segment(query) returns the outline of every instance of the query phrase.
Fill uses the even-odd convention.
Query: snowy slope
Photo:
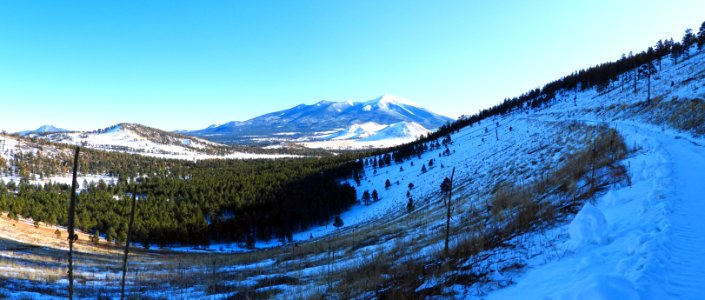
[[[307,138],[298,139],[295,141],[308,148],[319,148],[332,150],[341,149],[347,150],[371,148],[383,148],[390,147],[411,142],[431,132],[420,124],[413,122],[400,122],[386,125],[370,122],[369,123],[355,124],[344,130],[311,141]]]
[[[158,157],[182,159],[235,158],[272,158],[283,157],[279,155],[272,155],[237,152],[224,145],[198,138],[175,133],[171,133],[137,124],[122,123],[103,129],[89,132],[31,133],[27,137],[35,137],[54,142],[84,146],[100,150],[115,151]]]
[[[20,153],[27,154],[31,154],[35,156],[43,156],[56,157],[60,154],[71,157],[71,150],[44,144],[40,145],[28,140],[9,135],[0,134],[0,161],[4,161],[8,165],[10,161],[14,159],[15,155]],[[71,174],[63,174],[47,177],[43,177],[37,174],[30,173],[29,179],[29,183],[39,185],[49,182],[67,184],[71,184],[72,180]],[[79,174],[78,182],[79,184],[79,190],[86,188],[82,183],[96,183],[101,180],[108,184],[113,184],[116,178],[103,174]],[[17,174],[12,174],[7,170],[4,172],[0,172],[0,179],[5,183],[13,182],[18,183],[23,179]]]
[[[705,168],[705,140],[700,136],[694,137],[691,133],[675,130],[653,118],[653,112],[633,113],[625,106],[618,110],[604,109],[614,105],[634,104],[645,99],[644,87],[640,85],[641,92],[634,95],[631,89],[624,91],[617,89],[601,94],[591,91],[576,94],[576,102],[566,101],[534,114],[533,118],[545,120],[579,120],[594,123],[608,123],[626,137],[628,145],[634,145],[639,150],[626,162],[633,185],[612,190],[595,202],[596,213],[605,219],[605,226],[585,225],[576,217],[572,224],[555,229],[568,238],[560,239],[552,245],[566,252],[558,259],[547,259],[545,254],[531,261],[525,273],[512,278],[517,284],[490,294],[489,299],[506,299],[520,295],[532,299],[544,298],[553,299],[701,299],[705,294],[705,204],[705,186],[701,183]],[[667,105],[674,107],[692,100],[705,98],[705,79],[702,75],[705,68],[705,54],[691,50],[693,57],[676,65],[666,60],[652,87],[652,94],[674,102]],[[582,233],[603,235],[604,241],[586,241]],[[584,226],[583,233],[570,229]],[[458,290],[467,293],[467,289]]]
[[[705,202],[696,200],[705,197],[705,186],[698,183],[699,168],[705,167],[705,149],[702,142],[698,145],[671,132],[664,132],[651,126],[619,124],[615,124],[630,144],[639,144],[641,150],[627,161],[632,182],[631,186],[615,189],[599,199],[591,213],[605,220],[605,225],[595,225],[591,218],[584,220],[578,217],[589,208],[584,208],[571,224],[556,230],[568,233],[569,238],[556,244],[564,251],[564,257],[546,264],[541,262],[545,256],[535,258],[527,273],[514,278],[517,284],[491,294],[491,299],[505,299],[519,294],[535,300],[547,296],[558,299],[693,299],[705,294],[705,277],[701,276],[705,261],[702,250],[705,246],[705,229],[702,225],[702,213],[705,208]],[[602,239],[589,239],[588,235],[600,235]],[[582,230],[574,229],[581,226]]]

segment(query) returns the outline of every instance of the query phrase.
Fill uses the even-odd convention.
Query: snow
[[[206,150],[212,147],[226,147],[224,145],[193,137],[186,138],[180,137],[167,137],[171,142],[155,142],[129,127],[120,124],[111,127],[104,131],[88,132],[71,132],[54,134],[40,137],[51,141],[79,145],[101,150],[124,152],[160,158],[192,160],[215,159],[272,159],[288,157],[298,157],[293,155],[264,154],[230,151],[225,154],[220,155],[208,154]]]
[[[574,293],[568,293],[558,298],[563,299],[590,300],[588,299],[621,300],[636,300],[641,299],[636,291],[632,282],[621,276],[609,275],[595,275],[583,281],[579,286],[582,286]]]
[[[588,202],[583,206],[569,226],[569,233],[573,249],[578,249],[590,244],[604,244],[607,240],[607,222],[604,216],[600,210]]]
[[[528,299],[701,299],[705,293],[705,211],[705,186],[701,183],[705,167],[705,140],[690,134],[643,122],[637,118],[619,119],[588,112],[591,107],[634,102],[631,93],[614,92],[600,95],[591,91],[577,94],[576,104],[564,103],[555,105],[533,117],[542,119],[541,114],[564,120],[573,119],[595,123],[607,122],[624,136],[628,145],[637,149],[636,153],[625,161],[632,185],[613,189],[597,199],[594,205],[587,203],[570,224],[555,230],[570,233],[565,243],[558,241],[553,245],[563,245],[565,255],[552,259],[540,259],[544,254],[530,261],[525,272],[513,278],[516,284],[489,293],[487,299],[503,299],[520,297]],[[702,70],[704,58],[702,52],[681,65],[674,66],[664,59],[660,80],[653,82],[652,91],[655,95],[670,94],[687,99],[704,96],[701,77],[699,85],[670,86],[671,81],[679,82],[689,77],[695,65]]]
[[[388,109],[389,105],[405,105],[418,107],[419,106],[410,100],[403,97],[387,94],[385,94],[377,98],[366,102],[369,105],[375,105],[380,108],[384,109]]]
[[[431,131],[425,128],[421,125],[415,122],[397,122],[389,125],[374,133],[375,134],[364,137],[360,137],[360,142],[380,141],[387,140],[410,139],[415,139],[423,135],[430,133]]]
[[[390,124],[381,124],[374,122],[366,122],[368,123],[354,124],[348,128],[325,137],[322,139],[333,141],[348,141],[356,148],[362,148],[375,142],[379,144],[392,145],[412,141],[420,136],[432,132],[416,122],[401,122]],[[323,143],[318,143],[318,145],[326,145]],[[309,145],[315,145],[313,142]]]
[[[388,127],[388,125],[379,124],[375,122],[365,122],[367,123],[355,124],[351,125],[349,128],[345,129],[326,137],[326,139],[335,140],[362,139],[369,137],[384,129]]]

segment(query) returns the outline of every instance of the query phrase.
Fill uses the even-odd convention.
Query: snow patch
[[[570,247],[575,250],[591,244],[595,244],[600,245],[606,243],[608,239],[607,235],[608,229],[606,218],[600,210],[588,202],[587,201],[583,207],[570,224],[569,228],[570,240]]]

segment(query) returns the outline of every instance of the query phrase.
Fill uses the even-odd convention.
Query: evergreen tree
[[[388,178],[385,182],[385,189],[389,189],[391,187],[391,183],[389,179]]]
[[[94,245],[98,245],[100,240],[100,232],[97,230],[95,230],[93,234],[92,236],[91,234],[90,240]]]
[[[372,198],[374,201],[378,201],[379,199],[379,198],[378,194],[376,190],[373,190],[372,195],[371,193]]]
[[[363,203],[366,205],[369,205],[371,197],[369,191],[365,190],[362,196]]]
[[[448,197],[443,197],[444,201],[444,205],[447,210],[446,226],[445,235],[445,244],[444,251],[445,255],[449,255],[449,242],[450,222],[451,214],[453,209],[451,200],[452,200],[453,181],[455,170],[453,167],[450,179],[449,177],[445,177],[440,186],[441,192]]]
[[[338,215],[336,215],[334,220],[333,225],[334,226],[337,228],[339,228],[343,226],[344,224],[342,218]]]
[[[697,36],[697,44],[699,49],[703,49],[702,48],[705,43],[705,22],[703,22],[700,27]]]
[[[672,44],[671,57],[671,58],[675,65],[676,64],[678,63],[678,59],[682,53],[682,45],[679,43],[674,43]]]
[[[692,29],[688,28],[686,30],[682,39],[682,45],[686,54],[689,54],[689,50],[691,46],[697,42],[696,36],[693,33]]]

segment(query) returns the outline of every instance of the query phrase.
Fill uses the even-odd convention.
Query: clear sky
[[[49,124],[73,130],[92,130],[123,122],[135,122],[168,130],[203,128],[213,123],[249,119],[265,113],[320,101],[366,101],[387,93],[405,97],[426,108],[453,118],[473,113],[582,68],[619,58],[622,53],[643,51],[663,37],[679,40],[687,27],[697,32],[705,17],[705,1],[598,0],[584,1],[441,1],[387,0],[177,1],[58,1],[9,0],[0,2],[0,129],[12,132]]]

